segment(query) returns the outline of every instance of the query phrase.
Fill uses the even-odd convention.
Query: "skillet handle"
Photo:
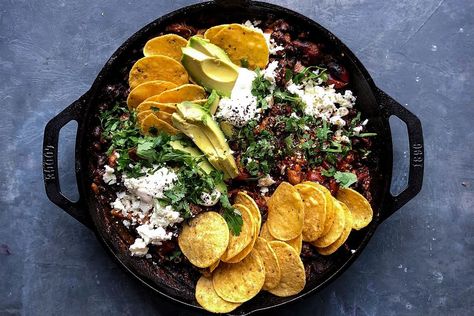
[[[420,192],[422,187],[424,168],[424,155],[423,134],[420,120],[413,114],[384,92],[377,88],[377,97],[378,101],[385,113],[387,121],[390,116],[394,115],[406,123],[408,133],[410,153],[410,162],[408,180],[408,184],[405,190],[396,196],[390,194],[388,197],[385,205],[388,206],[383,211],[381,215],[381,220],[385,220],[396,211],[399,209]]]
[[[46,193],[49,199],[55,204],[61,208],[74,218],[90,229],[92,225],[91,219],[87,216],[84,210],[82,197],[80,196],[79,200],[74,202],[68,199],[61,191],[58,174],[58,142],[60,130],[68,123],[73,120],[77,121],[79,126],[81,125],[84,105],[87,98],[87,93],[48,122],[45,128],[43,146],[43,174]]]

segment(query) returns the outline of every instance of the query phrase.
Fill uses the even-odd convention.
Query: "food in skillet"
[[[183,261],[202,275],[196,281],[196,301],[210,312],[228,312],[254,297],[263,289],[277,296],[292,296],[304,289],[307,276],[306,262],[317,259],[314,252],[327,257],[345,245],[352,229],[361,230],[372,221],[370,156],[372,133],[365,132],[367,121],[356,108],[356,100],[349,88],[349,75],[343,66],[321,46],[307,40],[308,34],[299,34],[292,40],[288,24],[280,20],[260,28],[253,23],[216,25],[185,39],[176,34],[165,34],[149,40],[143,49],[144,57],[136,61],[129,73],[130,90],[127,100],[117,100],[117,105],[101,113],[102,137],[109,147],[101,176],[106,189],[116,191],[116,197],[110,201],[111,211],[135,237],[129,244],[130,255],[157,262],[171,260]],[[91,186],[100,194],[99,185],[95,181]]]

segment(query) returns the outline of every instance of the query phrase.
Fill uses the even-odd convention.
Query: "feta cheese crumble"
[[[104,182],[109,185],[116,184],[117,180],[117,178],[115,174],[114,175],[115,170],[111,167],[109,165],[105,165],[104,168],[105,171],[102,177]]]
[[[164,241],[172,239],[172,233],[166,231],[166,228],[174,225],[183,221],[179,212],[174,211],[171,206],[162,206],[158,200],[164,197],[164,192],[172,188],[178,179],[176,174],[170,169],[163,167],[154,166],[150,169],[142,168],[143,176],[136,178],[131,178],[124,174],[122,178],[126,191],[117,193],[115,201],[110,204],[113,209],[121,211],[122,215],[128,219],[124,225],[128,226],[139,224],[136,230],[140,237],[128,248],[133,256],[143,256],[147,254],[149,244],[159,245]]]
[[[256,77],[256,73],[245,68],[239,68],[239,75],[237,79],[230,98],[226,97],[222,98],[219,103],[217,112],[216,112],[215,116],[224,120],[235,126],[240,127],[244,125],[251,120],[258,117],[260,111],[257,107],[257,97],[252,94],[252,82]]]
[[[304,111],[306,115],[322,118],[334,125],[341,127],[345,125],[344,117],[349,113],[349,109],[352,108],[355,102],[355,98],[350,90],[346,90],[343,94],[336,92],[333,85],[327,86],[320,86],[321,82],[313,80],[308,80],[299,85],[294,84],[292,81],[289,81],[286,88],[288,92],[295,94],[300,97],[305,104],[305,108]]]
[[[149,245],[147,244],[161,245],[161,242],[165,240],[170,240],[172,236],[172,233],[167,233],[165,229],[162,227],[156,227],[156,229],[153,225],[149,224],[145,224],[137,227],[136,230],[143,240],[145,244]]]
[[[142,257],[146,255],[147,254],[149,249],[143,239],[139,238],[136,238],[134,242],[129,248],[132,254],[132,256]]]
[[[270,63],[269,63],[265,69],[263,70],[262,71],[263,78],[267,80],[272,84],[272,87],[273,89],[276,82],[276,70],[278,67],[278,61],[274,61]]]
[[[123,177],[123,183],[127,190],[140,198],[140,200],[148,203],[152,204],[154,198],[164,198],[164,191],[168,190],[173,186],[173,182],[177,181],[177,175],[171,170],[165,167],[161,167],[155,171],[151,170],[152,171],[141,170],[146,173],[145,175],[137,178],[132,178],[125,175]]]
[[[278,44],[270,37],[272,35],[268,33],[264,33],[265,38],[266,36],[267,43],[269,50],[270,55],[276,55],[278,51],[284,50],[284,47]]]
[[[202,192],[200,197],[202,201],[202,205],[207,206],[213,206],[217,204],[221,195],[221,192],[216,189],[210,193],[206,192]]]
[[[267,187],[272,185],[276,183],[274,179],[268,174],[263,177],[261,177],[258,181],[258,186],[263,187]]]

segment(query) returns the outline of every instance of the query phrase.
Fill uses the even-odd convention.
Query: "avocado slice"
[[[226,137],[231,138],[234,136],[235,129],[234,126],[226,121],[221,121],[220,124],[219,123],[221,129]]]
[[[220,99],[220,98],[216,90],[212,90],[211,94],[208,96],[208,100],[206,102],[203,106],[204,108],[208,110],[211,115],[214,115],[217,110]]]
[[[229,62],[229,64],[235,66],[236,69],[238,69],[237,65],[233,64],[231,60],[225,52],[225,51],[216,45],[211,43],[209,40],[198,36],[192,36],[189,40],[187,46],[195,49],[208,56],[223,60]]]
[[[180,130],[186,135],[191,138],[196,145],[206,156],[209,162],[217,169],[223,172],[225,178],[235,178],[238,174],[238,169],[235,161],[224,135],[217,124],[206,110],[202,106],[188,102],[184,102],[177,105],[177,111],[172,116],[173,125]]]
[[[191,145],[191,146],[185,142],[180,140],[174,140],[170,141],[170,145],[173,149],[188,153],[193,157],[197,157],[201,159],[198,165],[202,171],[209,175],[215,169],[208,161],[204,156],[204,154],[197,148]],[[216,183],[216,189],[223,194],[227,194],[227,188],[224,182],[220,181],[220,182]]]
[[[198,50],[191,47],[185,47],[181,49],[183,53],[182,63],[185,68],[193,80],[194,81],[199,84],[210,90],[215,89],[220,94],[226,96],[230,96],[239,74],[238,69],[235,65],[225,60],[206,55]]]
[[[206,174],[210,174],[213,170],[215,170],[205,157],[203,157],[204,155],[199,149],[191,145],[191,146],[185,142],[178,140],[174,140],[169,142],[170,145],[173,149],[181,151],[189,154],[193,157],[197,158],[201,158],[200,163],[199,161],[198,165]]]

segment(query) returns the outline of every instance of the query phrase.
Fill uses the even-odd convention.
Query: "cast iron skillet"
[[[209,26],[221,23],[241,21],[248,19],[265,19],[269,14],[298,25],[307,30],[321,42],[331,46],[334,52],[347,68],[351,76],[352,89],[358,99],[358,103],[363,114],[370,119],[370,130],[378,133],[378,148],[379,160],[373,194],[374,219],[366,229],[352,233],[347,243],[348,249],[341,249],[331,256],[318,258],[317,274],[307,282],[305,289],[295,297],[279,298],[266,293],[262,293],[236,310],[234,314],[245,315],[257,311],[272,308],[301,298],[322,289],[326,285],[336,279],[357,257],[367,244],[378,225],[411,199],[421,190],[424,165],[423,134],[419,119],[381,90],[377,88],[364,66],[342,42],[326,29],[302,15],[275,5],[247,0],[215,0],[186,7],[166,15],[149,24],[129,38],[112,56],[103,68],[89,91],[51,120],[46,126],[43,147],[43,169],[46,191],[50,200],[80,222],[95,232],[98,238],[113,257],[132,275],[158,293],[188,306],[198,307],[192,296],[162,279],[167,277],[166,272],[154,273],[119,249],[112,239],[99,214],[103,211],[90,187],[90,180],[87,167],[88,161],[87,149],[90,141],[89,137],[97,105],[97,101],[109,83],[123,79],[132,63],[140,57],[141,49],[146,41],[162,31],[169,24],[188,20],[191,25],[197,20]],[[75,168],[80,198],[75,202],[69,200],[61,193],[58,176],[57,148],[59,132],[63,126],[73,120],[78,122],[75,153]],[[393,114],[407,124],[410,150],[410,162],[408,184],[405,190],[397,196],[390,195],[393,156],[391,134],[388,118]]]

